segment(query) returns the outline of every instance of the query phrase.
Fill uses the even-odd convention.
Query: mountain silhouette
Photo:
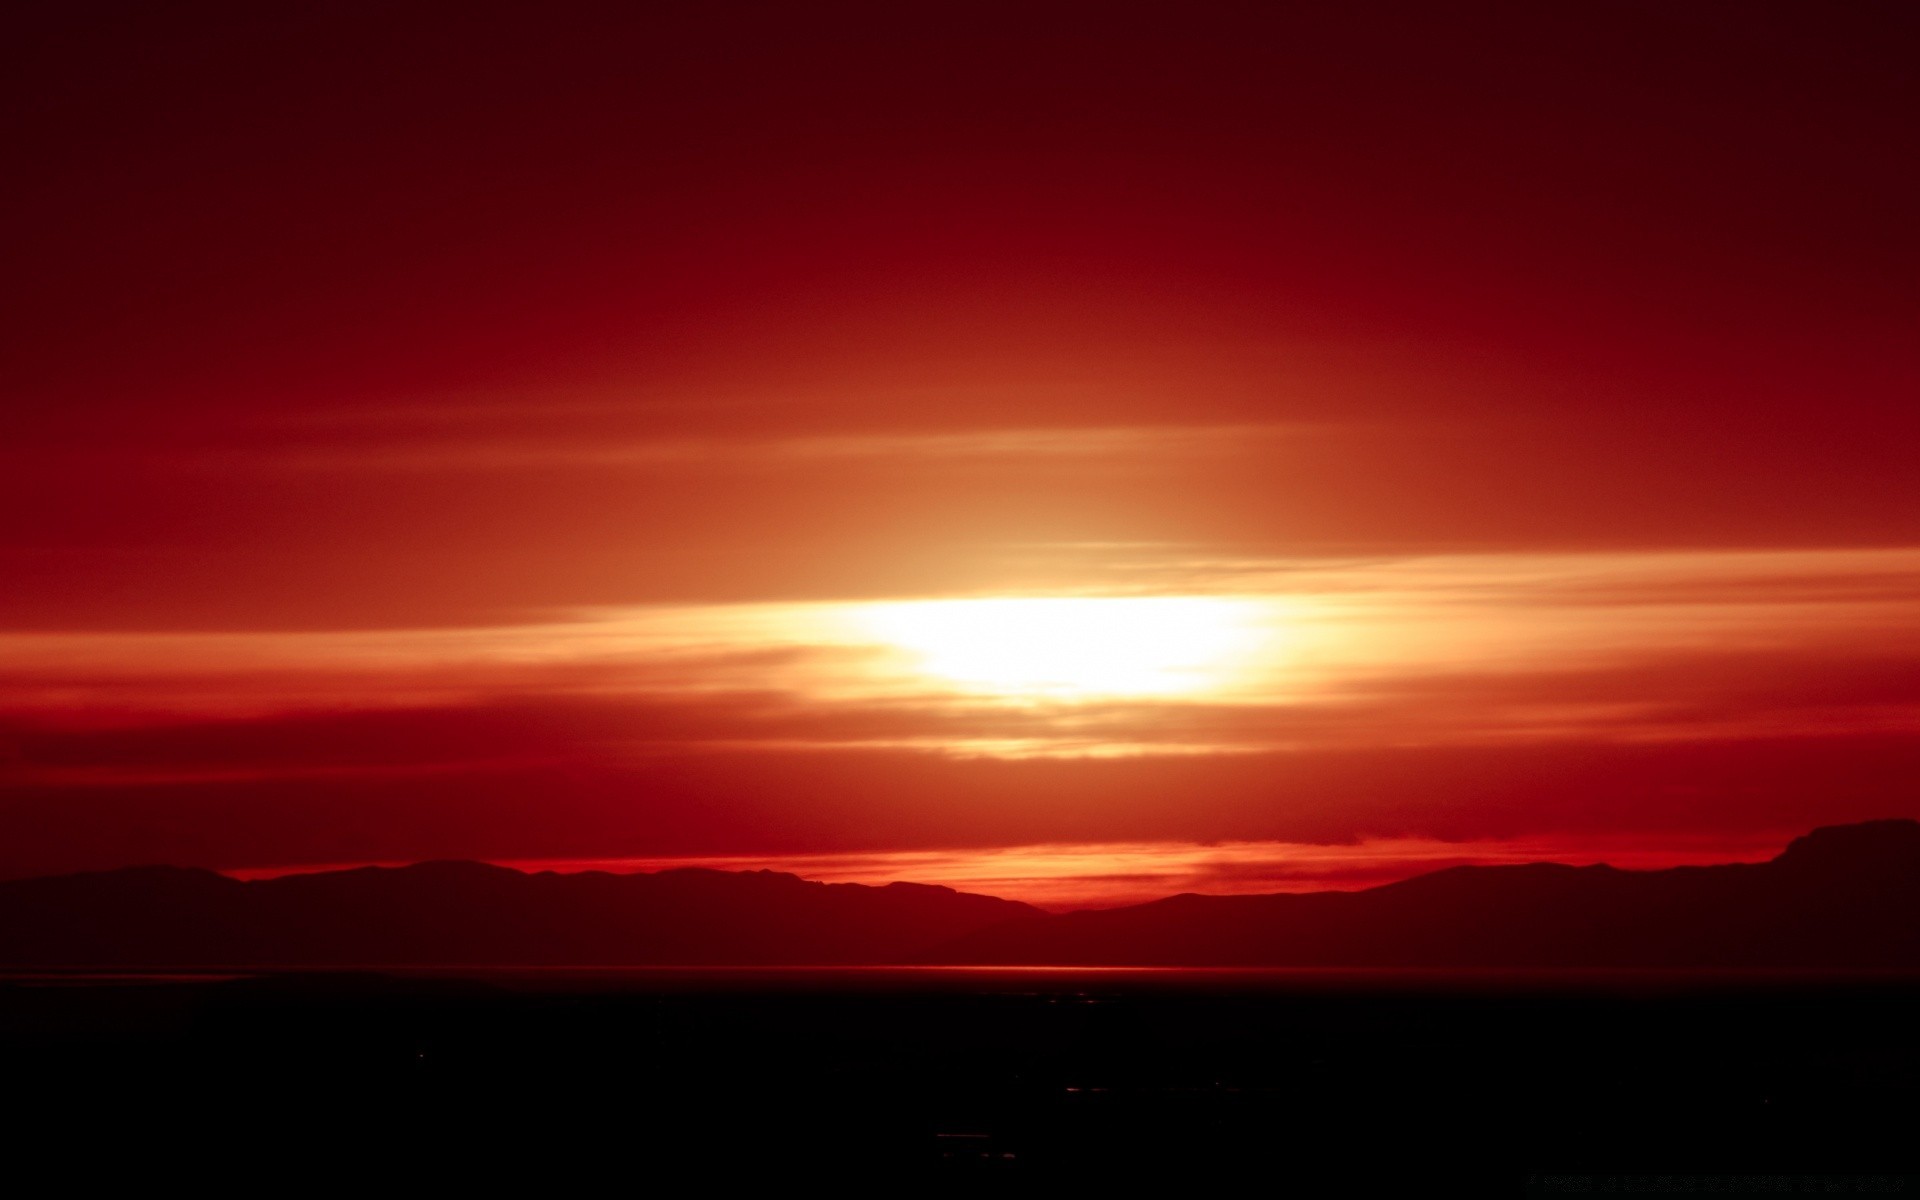
[[[941,958],[985,964],[1420,967],[1773,967],[1920,968],[1920,822],[1883,820],[1815,829],[1770,862],[1638,871],[1550,864],[1450,868],[1363,891],[1225,897],[1185,895],[1127,908],[1073,913],[985,930],[938,949]]]
[[[1646,871],[1554,864],[1452,868],[1361,891],[1239,896],[1184,895],[1124,908],[1046,915],[1024,904],[927,885],[822,884],[779,873],[684,869],[636,875],[529,873],[474,862],[435,862],[240,881],[206,870],[154,867],[0,882],[0,965],[59,967],[343,965],[789,965],[869,964],[1428,967],[1751,967],[1920,968],[1920,821],[1887,820],[1815,829],[1768,862]]]
[[[364,868],[243,882],[206,870],[154,866],[0,883],[0,964],[48,966],[841,964],[907,961],[924,955],[930,947],[1011,918],[1039,915],[1024,904],[907,882],[878,886],[809,882],[789,874],[682,869],[645,874],[523,872],[475,862],[430,862],[396,868]]]

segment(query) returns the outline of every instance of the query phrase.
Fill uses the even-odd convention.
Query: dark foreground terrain
[[[314,1183],[415,1187],[513,1186],[671,1194],[752,1178],[908,1186],[1000,1178],[1068,1186],[1169,1177],[1195,1185],[1251,1179],[1264,1194],[1427,1194],[1448,1183],[1495,1195],[1576,1191],[1912,1193],[1920,1134],[1920,977],[1616,972],[1610,973],[1092,971],[996,970],[520,972],[464,975],[297,973],[236,977],[14,976],[0,983],[0,1061],[14,1112],[1,1134],[11,1179],[54,1178],[65,1191],[118,1182],[277,1191]]]

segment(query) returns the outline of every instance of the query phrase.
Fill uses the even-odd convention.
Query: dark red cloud
[[[1165,11],[1094,6],[909,12],[890,5],[667,12],[621,6],[272,12],[212,7],[101,19],[47,6],[10,37],[6,391],[11,398],[0,529],[1,621],[38,627],[303,627],[472,620],[528,606],[657,598],[877,594],[997,585],[990,548],[1021,540],[1173,540],[1301,551],[1382,547],[1910,544],[1920,533],[1910,473],[1916,261],[1911,9],[1900,5],[1482,5],[1366,10],[1331,4]],[[1157,461],[1097,472],[1029,459],[926,474],[918,464],[592,467],[556,460],[488,470],[366,471],[350,464],[501,439],[531,447],[869,431],[1320,422],[1346,433],[1250,448],[1228,464]],[[320,450],[345,467],[291,469]]]

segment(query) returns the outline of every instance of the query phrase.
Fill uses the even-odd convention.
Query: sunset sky
[[[884,5],[52,6],[0,38],[8,162],[0,297],[0,876],[170,861],[249,873],[458,856],[557,867],[768,866],[828,880],[920,879],[1063,907],[1199,892],[1362,886],[1450,863],[1543,859],[1640,865],[1764,858],[1813,824],[1920,813],[1920,6],[1687,2],[1683,4]]]

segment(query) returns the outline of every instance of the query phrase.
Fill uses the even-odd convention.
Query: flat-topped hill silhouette
[[[1889,820],[1815,829],[1766,863],[1635,871],[1554,864],[1453,868],[1362,891],[1242,896],[1184,895],[1124,908],[1049,915],[1019,903],[922,884],[828,885],[778,873],[689,869],[637,875],[529,873],[467,861],[357,869],[243,882],[205,870],[148,867],[0,883],[0,965],[62,967],[338,965],[806,965],[851,964],[1450,967],[1753,967],[1920,968],[1920,822]]]

